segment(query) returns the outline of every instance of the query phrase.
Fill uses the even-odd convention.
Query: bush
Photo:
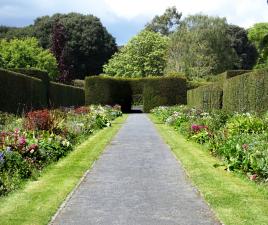
[[[231,78],[227,80],[224,84],[223,89],[223,109],[227,111],[233,111],[244,112],[255,111],[260,112],[268,110],[268,70],[258,70],[253,72],[252,72]]]
[[[251,179],[267,180],[268,176],[268,137],[267,133],[268,129],[267,122],[267,114],[263,116],[258,116],[254,114],[247,113],[243,114],[239,113],[232,114],[221,111],[215,111],[208,113],[203,111],[179,106],[174,107],[159,107],[154,109],[153,112],[159,119],[172,126],[189,139],[201,144],[206,144],[212,153],[222,159],[227,170],[232,171],[238,170],[243,172]]]
[[[222,99],[223,91],[220,83],[213,83],[215,84],[211,84],[199,87],[195,89],[189,90],[187,92],[187,105],[191,107],[195,107],[201,109],[207,110],[216,109],[221,109],[222,107]]]
[[[47,71],[51,79],[56,79],[57,75],[58,75],[57,64],[56,60],[52,53],[49,52],[49,50],[45,50],[40,47],[38,41],[34,38],[27,38],[25,39],[13,39],[9,41],[4,39],[0,41],[0,58],[2,58],[2,67],[6,69],[15,68],[35,68]]]
[[[122,111],[127,112],[131,110],[132,94],[132,92],[129,81],[124,79],[118,79],[106,77],[95,76],[93,77],[87,77],[85,80],[85,96],[86,102],[85,100],[86,105],[95,104],[110,105],[114,105],[118,104],[122,106]]]
[[[186,80],[182,78],[168,77],[161,77],[157,78],[147,78],[144,83],[143,96],[143,106],[144,112],[148,112],[155,107],[163,105],[164,106],[174,105],[179,104],[185,104],[186,102],[186,93],[187,89],[186,84]]]
[[[9,71],[0,68],[0,90],[1,88],[0,97],[0,110],[15,113],[19,113],[25,110],[42,108],[43,107],[47,107],[46,85],[39,79],[31,77],[26,76],[22,74]]]
[[[85,104],[85,93],[84,89],[68,85],[52,82],[50,82],[49,87],[49,98],[50,106],[55,108],[63,106],[67,107],[68,106],[80,106]]]

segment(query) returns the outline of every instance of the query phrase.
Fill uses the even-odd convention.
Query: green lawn
[[[209,204],[219,219],[226,225],[268,225],[268,190],[267,186],[255,184],[255,183],[242,176],[234,173],[226,172],[223,167],[214,168],[213,165],[220,162],[218,159],[210,155],[209,151],[202,146],[198,144],[188,141],[171,127],[160,123],[154,116],[150,115],[159,132],[170,147],[182,166],[183,166],[192,183],[198,188],[202,195]]]
[[[90,138],[80,145],[66,157],[62,159],[57,163],[50,166],[42,172],[42,174],[37,181],[30,181],[25,184],[24,188],[14,192],[7,196],[0,199],[0,225],[13,224],[11,225],[17,224],[21,225],[26,224],[30,224],[39,225],[48,223],[68,194],[71,192],[85,172],[91,167],[94,162],[100,155],[106,146],[119,129],[127,116],[124,116],[115,120],[111,128],[106,128],[89,137]]]

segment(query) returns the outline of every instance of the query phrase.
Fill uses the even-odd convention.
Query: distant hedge
[[[144,112],[148,112],[155,107],[160,106],[166,106],[178,104],[186,104],[186,94],[187,90],[186,81],[184,78],[168,77],[156,77],[154,78],[146,78],[144,83],[143,94],[143,108]]]
[[[248,73],[235,77],[229,79],[225,81],[223,88],[223,109],[229,111],[235,111],[242,112],[255,111],[260,112],[268,110],[268,70],[259,70],[252,72]]]
[[[145,112],[149,112],[153,107],[163,105],[186,104],[186,80],[182,78],[167,77],[151,78],[132,79],[114,78],[102,76],[95,76],[93,77],[87,77],[85,84],[85,94],[86,104],[107,104],[111,105],[120,104],[123,111],[130,111],[133,100],[136,96],[141,96]]]
[[[49,98],[50,106],[54,108],[61,107],[61,106],[65,107],[72,106],[80,106],[85,104],[85,94],[84,89],[72,86],[59,83],[51,82],[50,81],[49,88]]]
[[[92,77],[87,77],[85,80],[85,101],[86,105],[94,104],[111,105],[120,104],[124,112],[127,112],[131,110],[132,94],[131,86],[130,85],[127,79],[126,80],[107,77],[95,76],[90,76]]]
[[[218,75],[214,76],[213,79],[214,81],[219,82],[223,84],[225,80],[226,80],[233,77],[246,73],[250,72],[250,70],[231,70],[227,71]]]
[[[206,110],[217,109],[221,109],[222,107],[222,99],[223,93],[222,84],[218,82],[216,83],[215,83],[199,87],[195,89],[189,90],[187,92],[187,105],[191,107],[194,107]]]
[[[31,77],[18,73],[2,69],[0,69],[0,110],[2,111],[14,113],[20,113],[26,110],[36,109],[40,108],[47,107],[46,85],[39,79]]]

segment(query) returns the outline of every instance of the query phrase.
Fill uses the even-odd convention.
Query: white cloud
[[[36,17],[53,14],[57,12],[61,13],[78,12],[85,14],[93,14],[100,18],[108,28],[118,30],[117,25],[124,24],[124,30],[121,32],[127,32],[126,24],[128,23],[131,29],[131,35],[134,35],[133,27],[141,27],[156,15],[162,14],[166,8],[175,5],[180,13],[181,11],[184,17],[190,14],[202,13],[215,16],[226,17],[229,23],[236,24],[247,28],[258,22],[268,22],[268,6],[266,0],[37,0],[0,0],[0,24],[15,25],[27,25],[32,22]],[[134,32],[138,32],[137,28]]]

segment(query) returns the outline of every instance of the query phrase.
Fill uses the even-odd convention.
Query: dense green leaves
[[[58,13],[51,16],[44,16],[36,19],[33,25],[21,28],[0,27],[0,38],[5,38],[9,39],[27,37],[36,37],[43,48],[48,49],[52,48],[52,33],[54,24],[57,22],[61,23],[65,28],[67,42],[64,51],[64,60],[72,69],[74,78],[79,78],[83,79],[86,75],[94,75],[102,72],[102,67],[114,53],[117,49],[114,37],[111,36],[98,18],[92,15],[83,15],[78,13],[60,14]]]
[[[27,38],[25,39],[15,39],[8,41],[4,39],[0,39],[0,66],[3,68],[35,68],[47,71],[51,79],[55,79],[58,75],[56,59],[49,50],[45,50],[39,47],[38,41],[34,38]]]
[[[119,52],[114,55],[104,67],[104,71],[107,75],[121,77],[136,77],[157,76],[162,75],[166,64],[166,53],[168,42],[168,38],[158,33],[147,31],[143,31],[130,40]]]
[[[259,68],[267,68],[268,66],[268,23],[258,23],[253,26],[253,27],[249,29],[249,33],[248,34],[249,38],[255,45],[258,51],[259,55],[258,61],[256,67]]]
[[[233,69],[243,69],[247,70],[252,69],[255,64],[257,60],[258,54],[257,50],[253,43],[248,39],[248,35],[246,30],[244,28],[234,25],[229,25],[227,31],[231,38],[231,45],[235,50],[239,58],[239,65],[238,65]]]
[[[158,15],[153,18],[151,22],[146,24],[145,29],[149,31],[158,32],[164,35],[168,35],[174,31],[178,25],[179,25],[182,14],[178,12],[175,6],[174,6],[166,9],[163,15],[159,16]]]
[[[224,18],[204,16],[204,15],[187,16],[181,23],[176,32],[171,36],[171,40],[169,48],[167,71],[185,72],[188,78],[201,77],[211,74],[216,74],[232,68],[235,66],[239,66],[239,59],[235,51],[231,45],[231,39],[227,32],[228,24]]]

